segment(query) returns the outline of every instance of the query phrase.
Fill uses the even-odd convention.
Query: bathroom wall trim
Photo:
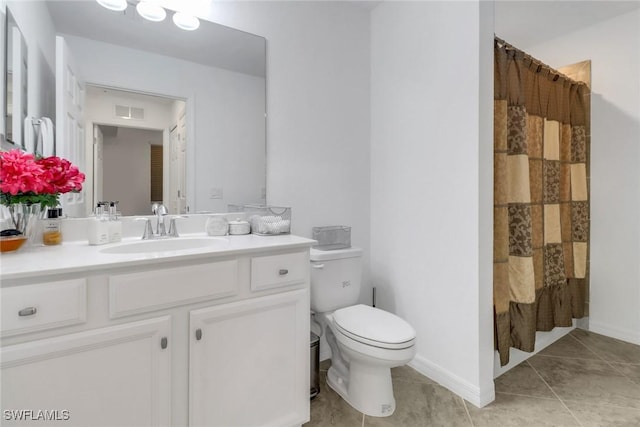
[[[417,355],[409,364],[412,368],[448,389],[479,408],[483,407],[495,400],[495,389],[493,381],[482,385],[479,387],[463,379],[420,355]]]
[[[592,332],[625,341],[633,344],[640,345],[640,332],[631,330],[630,329],[620,328],[605,323],[599,322],[595,322],[592,320],[590,320],[589,325],[589,330]]]

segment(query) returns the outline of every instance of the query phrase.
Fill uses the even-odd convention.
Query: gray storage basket
[[[317,241],[313,248],[321,250],[333,250],[351,248],[351,227],[339,225],[337,226],[331,226],[313,227],[312,229],[313,239]]]

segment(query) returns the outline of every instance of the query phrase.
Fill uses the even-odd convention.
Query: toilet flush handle
[[[326,266],[323,264],[312,264],[312,268],[317,269],[322,269]]]

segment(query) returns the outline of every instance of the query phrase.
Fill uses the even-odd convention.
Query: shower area
[[[510,348],[534,352],[537,331],[550,331],[557,327],[571,327],[575,320],[588,317],[589,282],[590,198],[590,62],[586,61],[556,70],[496,36],[494,43],[494,249],[493,259],[495,346],[499,353],[501,365],[509,364]]]

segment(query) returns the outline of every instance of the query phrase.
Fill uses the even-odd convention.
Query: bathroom
[[[413,325],[417,333],[417,355],[411,366],[479,407],[493,401],[495,366],[492,300],[492,132],[493,33],[555,67],[588,59],[593,60],[591,253],[590,328],[595,332],[640,345],[640,272],[636,266],[640,255],[640,195],[637,189],[640,167],[638,113],[638,8],[626,10],[614,16],[602,11],[614,9],[615,1],[595,11],[585,1],[552,11],[553,16],[576,13],[572,20],[545,22],[544,40],[516,32],[534,14],[519,2],[480,2],[214,2],[204,18],[267,38],[266,198],[270,204],[293,207],[292,234],[309,237],[313,225],[351,224],[353,243],[365,249],[361,302],[370,304],[373,285],[377,291],[377,306],[397,314]],[[507,34],[504,16],[520,23]],[[591,20],[593,16],[603,16],[602,23]]]

